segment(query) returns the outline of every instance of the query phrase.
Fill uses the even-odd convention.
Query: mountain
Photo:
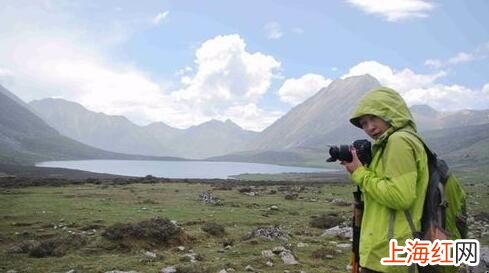
[[[421,132],[421,134],[431,149],[452,164],[456,166],[458,165],[465,166],[474,166],[489,165],[489,123],[474,125],[446,128],[437,130]]]
[[[106,150],[122,153],[159,156],[176,155],[176,153],[162,144],[158,137],[160,135],[173,135],[177,134],[178,130],[168,126],[158,125],[150,126],[142,130],[140,126],[135,125],[126,118],[122,116],[107,115],[103,113],[98,113],[90,111],[79,104],[61,99],[49,99],[36,100],[29,103],[29,104],[43,120],[58,131],[63,135],[92,146]],[[158,131],[158,135],[151,133],[153,129]]]
[[[48,125],[39,117],[29,110],[29,107],[13,94],[0,85],[0,163],[13,164],[32,164],[39,161],[60,160],[89,159],[128,159],[132,156],[113,153],[94,148],[78,142],[61,135],[54,129]]]
[[[489,110],[464,110],[449,112],[440,112],[427,105],[415,105],[409,108],[416,122],[419,132],[449,128],[485,124],[489,123]]]
[[[216,120],[212,120],[202,124],[188,128],[181,136],[170,141],[172,147],[178,147],[179,152],[191,158],[202,158],[226,154],[241,150],[243,149],[243,144],[255,137],[257,134],[256,132],[244,130],[229,119],[224,122]]]
[[[122,116],[107,115],[102,113],[96,113],[85,108],[80,104],[60,99],[49,98],[33,101],[29,104],[43,120],[64,135],[86,144],[106,150],[123,153],[159,156],[176,156],[190,158],[203,158],[237,151],[244,143],[254,137],[258,133],[244,130],[230,120],[223,122],[214,120],[184,130],[171,127],[161,122],[152,123],[146,126],[138,126]]]
[[[320,90],[313,96],[292,109],[285,115],[263,131],[260,135],[246,146],[251,150],[280,150],[300,147],[305,148],[315,147],[339,142],[344,143],[348,143],[356,138],[361,136],[359,130],[354,128],[347,122],[350,114],[357,103],[364,93],[373,88],[380,86],[379,82],[374,78],[369,75],[365,75],[336,80],[327,87]]]

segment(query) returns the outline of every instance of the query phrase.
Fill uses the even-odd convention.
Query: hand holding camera
[[[341,164],[345,166],[346,170],[350,173],[352,173],[361,166],[370,164],[372,158],[371,153],[371,145],[370,141],[364,139],[354,141],[352,145],[331,146],[329,151],[330,157],[325,161],[330,162],[341,161]]]

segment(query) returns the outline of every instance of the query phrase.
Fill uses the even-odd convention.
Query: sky
[[[90,110],[113,115],[123,115],[140,126],[160,121],[177,128],[186,128],[214,119],[225,121],[230,119],[246,130],[261,131],[293,108],[335,80],[369,73],[383,84],[400,92],[409,105],[426,104],[440,111],[454,111],[464,109],[489,109],[489,0],[455,1],[401,0],[347,0],[327,1],[315,0],[177,1],[128,1],[0,0],[0,83],[26,102],[51,97],[78,102]]]

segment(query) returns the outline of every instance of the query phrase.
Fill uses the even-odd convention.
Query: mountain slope
[[[38,100],[28,103],[49,125],[58,130],[61,134],[86,144],[103,149],[123,153],[161,156],[172,155],[176,155],[176,153],[161,143],[158,138],[160,136],[149,132],[154,127],[148,127],[143,131],[140,126],[135,125],[126,118],[122,116],[107,115],[102,113],[96,113],[88,110],[79,104],[61,99],[49,99]],[[174,128],[168,127],[167,133],[176,135],[178,130]],[[162,126],[158,126],[159,134],[162,134]]]
[[[380,86],[379,82],[374,78],[368,75],[349,78],[337,80],[333,82],[327,87],[322,89],[313,96],[292,109],[288,113],[262,132],[259,136],[249,143],[246,147],[251,150],[280,150],[301,147],[316,147],[319,145],[325,145],[337,142],[349,143],[360,133],[347,123],[350,114],[362,95],[367,91],[376,87]]]
[[[61,135],[23,105],[19,103],[20,99],[1,86],[0,87],[0,162],[11,164],[32,164],[39,161],[56,160],[83,159],[105,159],[123,158],[126,156],[108,152],[79,143]]]
[[[182,135],[174,139],[169,142],[172,147],[178,147],[179,152],[191,158],[203,158],[231,153],[242,149],[243,143],[247,142],[258,134],[255,132],[244,130],[230,120],[224,122],[215,120],[212,120],[205,123],[187,128]]]
[[[111,151],[125,153],[159,156],[176,156],[190,158],[202,158],[229,153],[239,150],[243,143],[254,137],[258,133],[244,130],[230,120],[223,122],[214,120],[184,130],[171,127],[161,122],[152,123],[146,126],[138,126],[122,116],[115,116],[92,112],[85,108],[80,104],[60,99],[49,99],[33,101],[29,104],[47,123],[64,135],[89,145]]]
[[[440,112],[427,105],[415,105],[409,108],[416,122],[419,132],[448,128],[465,126],[485,124],[489,122],[489,110],[463,110],[451,112]]]

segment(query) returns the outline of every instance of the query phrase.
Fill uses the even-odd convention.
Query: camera
[[[371,142],[365,139],[360,140],[355,140],[352,145],[348,145],[330,146],[329,152],[330,156],[326,161],[329,162],[334,162],[338,160],[341,161],[351,162],[352,158],[351,147],[355,148],[359,159],[363,165],[367,165],[371,162],[372,158],[371,151]]]

